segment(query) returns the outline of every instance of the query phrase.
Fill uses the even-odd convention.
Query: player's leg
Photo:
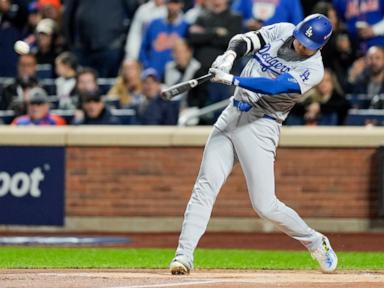
[[[193,254],[199,240],[205,231],[211,214],[214,203],[221,187],[227,178],[233,167],[235,160],[235,156],[233,146],[231,140],[224,134],[215,128],[209,138],[205,148],[199,173],[193,188],[192,194],[186,209],[184,216],[184,220],[175,257],[170,266],[172,274],[187,274],[192,267],[193,263]]]
[[[233,138],[233,141],[237,155],[247,181],[247,185],[252,205],[256,212],[262,217],[274,223],[279,229],[300,242],[312,252],[317,251],[327,246],[325,249],[331,249],[328,241],[325,237],[308,226],[296,212],[277,199],[275,192],[274,165],[275,151],[278,140],[279,132],[279,128],[278,124],[267,119],[261,119],[247,126],[247,129],[237,129],[236,134]],[[337,257],[333,262],[329,270],[334,270],[337,263]],[[322,271],[329,272],[326,268],[322,266]]]

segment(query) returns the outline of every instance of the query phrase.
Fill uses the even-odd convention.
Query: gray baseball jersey
[[[251,58],[241,73],[241,77],[259,77],[274,78],[281,74],[288,72],[297,82],[300,86],[302,94],[320,82],[323,77],[324,71],[320,50],[314,55],[308,58],[302,59],[294,55],[290,55],[293,51],[290,49],[284,49],[284,44],[290,45],[293,40],[292,35],[295,26],[289,23],[281,23],[276,25],[266,26],[259,30],[266,43],[262,49],[253,53]],[[257,93],[238,87],[235,92],[235,98],[239,100],[250,102],[255,106],[255,112],[262,114],[267,114],[284,121],[288,113],[300,97],[300,94],[289,93],[276,95],[264,95]],[[245,34],[252,39],[257,37],[256,32],[250,32]],[[292,41],[288,40],[292,37]]]
[[[231,103],[223,112],[216,123],[205,147],[202,163],[184,216],[184,220],[175,259],[191,267],[193,262],[193,253],[201,236],[205,231],[217,196],[222,186],[236,163],[240,164],[245,176],[250,199],[254,209],[261,217],[270,221],[279,229],[300,242],[310,250],[314,250],[321,245],[321,235],[307,225],[296,212],[278,200],[275,194],[274,171],[274,164],[276,148],[278,144],[281,124],[270,117],[265,118],[265,114],[282,120],[284,119],[301,94],[282,94],[270,96],[252,92],[242,88],[237,88],[234,95],[235,99],[252,103],[253,108],[248,111],[241,111]],[[323,74],[323,66],[320,51],[308,58],[304,58],[296,54],[292,48],[292,33],[295,26],[285,23],[265,27],[260,30],[261,34],[267,44],[258,51],[250,51],[252,56],[241,75],[245,77],[262,77],[273,78],[280,74],[287,72],[294,77],[299,84],[302,94],[321,81]],[[247,39],[258,42],[256,32],[250,32]]]

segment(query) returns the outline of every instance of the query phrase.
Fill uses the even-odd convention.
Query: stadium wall
[[[204,144],[211,129],[206,127],[179,128],[175,127],[97,127],[31,127],[27,128],[1,127],[0,146],[65,146],[65,227],[19,226],[0,226],[0,230],[26,230],[163,232],[179,231],[184,211],[199,168]],[[296,210],[315,228],[327,231],[363,232],[362,231],[383,230],[382,222],[378,214],[378,166],[377,155],[379,147],[384,143],[384,128],[332,128],[284,127],[276,159],[276,193],[281,200]],[[243,175],[238,165],[229,178],[218,197],[209,227],[209,231],[274,231],[274,227],[257,217],[250,204]]]

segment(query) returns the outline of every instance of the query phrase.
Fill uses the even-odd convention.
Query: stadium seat
[[[346,121],[346,125],[357,126],[362,126],[370,123],[376,125],[380,126],[384,125],[384,112],[383,110],[371,109],[353,109],[349,111]]]
[[[13,110],[0,110],[0,124],[7,125],[9,125],[11,123],[15,116],[15,114]]]
[[[53,77],[53,68],[51,64],[38,64],[37,66],[37,70],[36,75],[37,73],[37,78],[41,80],[42,79],[49,79]]]
[[[59,107],[59,100],[57,96],[52,95],[48,97],[48,101],[50,105],[50,108],[53,109],[58,109]]]
[[[98,78],[97,81],[98,85],[100,89],[101,94],[107,94],[111,87],[112,87],[116,80],[115,78]]]
[[[364,94],[348,94],[347,93],[346,98],[351,105],[352,108],[355,109],[368,109],[371,101],[371,99],[368,95]]]
[[[45,79],[39,79],[39,81],[42,86],[49,96],[50,95],[55,95],[56,93],[56,88],[55,79],[49,78]]]
[[[119,109],[121,109],[120,103],[120,99],[118,97],[110,96],[106,97],[108,96],[103,96],[103,100],[105,104],[112,108]]]
[[[136,113],[137,112],[133,109],[113,109],[112,107],[111,111],[114,116],[120,119],[121,123],[125,125],[132,125],[137,124]]]

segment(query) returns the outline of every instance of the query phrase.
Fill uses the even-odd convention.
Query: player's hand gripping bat
[[[209,80],[215,76],[211,72],[200,77],[174,85],[166,89],[161,92],[161,97],[166,100],[170,100],[174,97],[191,89]]]

